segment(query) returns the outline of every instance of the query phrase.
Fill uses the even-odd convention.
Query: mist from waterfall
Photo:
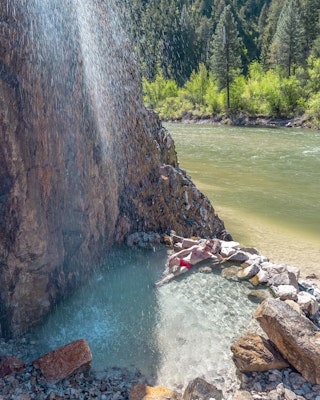
[[[47,87],[51,87],[53,96],[50,100],[55,102],[56,111],[63,113],[62,105],[66,102],[72,111],[74,98],[64,99],[61,103],[65,87],[71,97],[73,93],[74,78],[83,79],[94,117],[95,127],[104,140],[103,145],[105,152],[111,158],[116,148],[112,148],[112,142],[111,137],[123,134],[125,130],[127,117],[132,110],[132,99],[135,106],[141,98],[135,87],[134,77],[135,71],[133,67],[136,63],[132,50],[119,22],[113,1],[106,2],[97,0],[67,0],[63,2],[56,0],[18,0],[22,7],[27,10],[25,17],[29,26],[24,39],[28,50],[30,62],[39,74],[48,73]],[[73,67],[71,79],[65,81],[64,65],[71,63]],[[8,1],[8,7],[15,7],[12,3]],[[132,98],[133,92],[136,98]]]

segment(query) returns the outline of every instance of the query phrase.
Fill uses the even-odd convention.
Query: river
[[[175,141],[180,167],[185,169],[199,189],[210,199],[220,218],[224,220],[227,229],[240,244],[258,247],[261,253],[269,257],[271,261],[285,263],[298,266],[303,274],[320,273],[320,133],[316,131],[286,128],[235,127],[194,124],[165,124]]]

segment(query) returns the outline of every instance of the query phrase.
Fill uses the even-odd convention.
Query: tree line
[[[172,113],[228,113],[236,111],[277,116],[290,116],[306,112],[318,119],[320,112],[319,76],[320,70],[320,0],[125,0],[119,1],[119,7],[124,18],[133,47],[139,61],[144,84],[145,100],[148,105],[157,109],[163,117],[173,117]]]

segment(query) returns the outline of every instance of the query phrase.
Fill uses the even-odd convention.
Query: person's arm
[[[194,249],[198,247],[198,245],[195,245],[191,247],[190,248],[181,250],[178,252],[169,257],[169,262],[171,259],[178,258],[182,258],[182,257],[187,255],[193,251]]]

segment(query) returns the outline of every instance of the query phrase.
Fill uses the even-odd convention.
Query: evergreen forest
[[[265,116],[280,118],[303,117],[313,125],[320,125],[320,0],[117,0],[127,31],[140,66],[143,83],[144,99],[146,106],[155,109],[163,119],[179,119],[187,116],[191,118],[234,115],[241,113],[252,117]]]

